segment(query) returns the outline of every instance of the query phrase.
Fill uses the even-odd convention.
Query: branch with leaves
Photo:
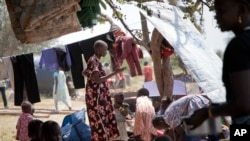
[[[182,6],[178,6],[177,4],[177,0],[169,0],[169,3],[172,5],[179,7],[185,13],[186,13],[184,18],[190,18],[190,19],[198,30],[201,32],[203,32],[203,24],[204,18],[203,14],[204,6],[207,6],[211,12],[214,8],[214,6],[213,4],[214,0],[195,0],[197,1],[189,0],[182,0],[184,7]],[[112,0],[105,0],[106,4],[113,10],[113,17],[118,19],[122,24],[127,31],[131,34],[137,43],[143,46],[147,49],[151,48],[147,45],[149,44],[144,42],[136,36],[133,31],[128,27],[123,18],[125,17],[120,11],[121,8],[115,4]],[[147,11],[148,15],[150,15],[151,10],[141,4],[143,3],[141,2],[151,1],[149,0],[133,0],[139,3],[138,4],[137,6],[142,9]],[[195,12],[197,12],[201,15],[200,16],[198,23],[195,16]],[[132,0],[119,0],[115,2],[121,3],[128,2]],[[102,5],[104,5],[103,2]]]

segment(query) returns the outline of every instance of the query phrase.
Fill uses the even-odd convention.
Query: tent
[[[198,84],[204,91],[207,96],[215,103],[225,102],[225,89],[221,80],[222,76],[222,60],[217,56],[215,52],[211,50],[207,47],[203,38],[200,32],[198,31],[190,20],[184,18],[184,13],[177,7],[169,5],[165,3],[153,2],[147,2],[142,4],[147,7],[148,10],[151,10],[151,15],[146,14],[149,12],[140,9],[140,11],[146,18],[150,22],[174,48],[177,55],[181,58],[187,69]]]

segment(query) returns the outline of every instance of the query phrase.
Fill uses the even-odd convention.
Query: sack
[[[90,128],[85,122],[85,109],[82,110],[77,112],[76,112],[70,115],[65,116],[65,118],[64,118],[61,130],[62,132],[62,137],[63,141],[90,141],[91,139],[91,133]]]
[[[81,121],[77,122],[79,123],[73,125],[69,124],[65,125],[67,126],[62,127],[62,137],[63,141],[90,141],[91,139],[91,132],[89,126]]]

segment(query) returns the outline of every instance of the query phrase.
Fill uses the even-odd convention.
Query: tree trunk
[[[164,82],[162,80],[162,72],[161,63],[160,48],[163,38],[163,36],[155,29],[154,29],[152,34],[151,41],[152,57],[153,62],[154,64],[154,68],[155,78],[160,95],[162,98],[164,95],[164,88],[163,90]]]
[[[159,30],[154,29],[153,32],[151,39],[152,58],[154,64],[154,68],[155,78],[157,85],[161,98],[166,97],[171,98],[172,100],[173,84],[173,74],[171,65],[170,61],[170,57],[165,57],[161,58],[161,52],[160,47],[164,38],[163,37],[158,31]]]
[[[162,67],[163,77],[162,77],[164,85],[163,87],[164,91],[162,92],[164,92],[164,96],[166,96],[171,99],[172,99],[173,87],[174,83],[173,74],[172,68],[170,60],[170,57],[164,57],[162,63]]]
[[[142,32],[143,38],[143,42],[148,43],[150,42],[149,36],[149,32],[147,24],[147,20],[145,16],[141,13],[140,14],[141,22]]]

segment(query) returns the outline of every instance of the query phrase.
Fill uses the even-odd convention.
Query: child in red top
[[[28,126],[29,122],[33,120],[32,112],[33,110],[32,104],[28,101],[24,101],[21,105],[22,110],[22,114],[19,117],[16,128],[17,129],[16,140],[23,141],[29,141],[28,130]]]

